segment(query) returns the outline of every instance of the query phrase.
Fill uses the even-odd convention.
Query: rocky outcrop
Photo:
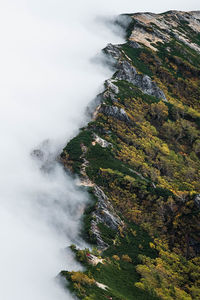
[[[154,96],[157,98],[161,99],[166,100],[165,94],[164,93],[151,78],[147,75],[138,74],[135,67],[131,66],[133,65],[127,61],[123,61],[119,63],[119,70],[116,75],[116,79],[121,80],[125,80],[131,83],[139,88],[146,94]]]
[[[95,240],[97,244],[100,249],[104,249],[108,247],[108,246],[101,236],[101,232],[98,226],[101,223],[105,225],[111,229],[117,232],[118,231],[118,227],[123,225],[123,223],[115,211],[110,201],[101,188],[96,185],[93,181],[91,181],[87,174],[86,170],[90,162],[85,158],[87,157],[88,147],[85,146],[84,143],[79,143],[82,151],[80,158],[82,162],[80,166],[80,175],[78,180],[77,178],[77,185],[82,186],[89,187],[93,189],[93,193],[97,200],[97,202],[92,213],[92,218],[90,225],[90,236]],[[92,133],[93,139],[91,143],[91,148],[97,143],[103,148],[112,147],[113,145],[97,135],[96,133]],[[68,155],[63,155],[65,156],[64,161],[62,158],[62,162],[65,167],[69,168]],[[40,152],[36,152],[37,155],[40,155]]]
[[[109,89],[116,94],[120,93],[119,92],[119,88],[114,84],[115,81],[110,79],[108,80],[106,80],[105,84],[107,88],[108,89]]]
[[[100,231],[98,227],[99,222],[104,224],[113,230],[118,231],[119,225],[123,226],[123,223],[116,213],[111,203],[108,198],[102,190],[102,189],[92,182],[87,175],[86,170],[89,163],[86,159],[85,156],[87,152],[87,147],[82,144],[81,146],[82,152],[81,158],[83,161],[80,172],[81,176],[80,181],[78,185],[89,187],[93,187],[93,192],[97,199],[97,202],[94,210],[92,214],[92,219],[90,229],[92,237],[94,238],[99,248],[104,249],[108,247],[108,246],[103,239]],[[98,143],[101,147],[106,148],[113,145],[112,144],[101,138],[94,133],[93,135],[94,139],[93,143]]]
[[[169,41],[169,37],[168,34],[166,34],[155,28],[152,30],[150,26],[146,27],[146,25],[142,22],[140,20],[136,19],[136,25],[135,25],[131,35],[130,37],[130,41],[142,44],[150,48],[155,51],[157,51],[156,47],[153,45],[159,42],[161,43]]]
[[[94,139],[93,144],[94,146],[97,142],[101,147],[105,148],[110,147],[112,147],[112,144],[108,142],[104,139],[100,138],[97,134],[94,133],[93,135]]]
[[[106,115],[106,116],[110,116],[115,118],[121,121],[127,122],[131,121],[130,120],[128,116],[124,109],[118,107],[113,105],[114,106],[102,105],[99,110],[99,112],[100,112]]]
[[[115,84],[115,80],[112,80],[110,79],[105,81],[105,87],[106,89],[104,93],[103,91],[103,99],[111,99],[113,103],[114,102],[118,102],[117,95],[119,92],[119,88]]]
[[[87,263],[92,264],[92,268],[85,265],[84,274],[94,275],[94,281],[99,288],[97,298],[102,290],[102,298],[113,298],[116,293],[112,287],[108,286],[109,295],[105,294],[108,282],[98,283],[95,277],[100,272],[106,271],[107,265],[117,268],[117,272],[123,269],[131,287],[142,287],[142,293],[146,287],[158,296],[164,299],[170,295],[175,299],[180,295],[189,299],[199,293],[195,281],[198,276],[200,245],[200,210],[198,145],[199,111],[199,88],[200,62],[199,53],[194,53],[191,49],[198,51],[199,43],[199,35],[192,31],[192,26],[198,34],[200,30],[200,13],[185,13],[173,11],[161,14],[142,13],[129,15],[133,22],[126,27],[127,39],[125,45],[109,45],[103,50],[107,55],[108,64],[112,63],[114,73],[111,79],[105,81],[104,88],[90,107],[92,119],[77,137],[75,145],[65,148],[63,164],[69,168],[72,162],[73,171],[78,173],[77,184],[87,187],[94,200],[85,212],[84,225],[86,241],[94,243],[97,247],[91,255],[88,250],[81,251],[79,260],[85,262],[84,255],[86,254]],[[181,277],[184,270],[187,281],[187,288],[170,281],[174,274],[171,264],[175,266],[177,278]],[[90,287],[87,289],[84,282],[76,285],[77,295],[83,287],[83,299],[93,297],[95,290]],[[160,259],[163,266],[162,271],[152,277],[156,284],[150,285],[152,264],[156,267]],[[132,271],[139,271],[142,281],[135,283],[124,262],[129,263]],[[36,149],[33,155],[42,161],[44,154]],[[137,266],[137,254],[147,257]],[[122,279],[118,286],[124,285],[123,291],[127,291],[127,283]],[[160,281],[165,282],[164,291],[159,289]],[[105,266],[98,265],[103,262],[100,255],[105,258]],[[184,132],[178,142],[179,131]],[[148,294],[146,298],[152,299],[152,294]],[[82,150],[75,156],[77,149]],[[145,293],[141,295],[141,299],[145,298]],[[101,278],[106,280],[103,273]],[[163,105],[163,101],[170,101]],[[127,298],[125,293],[122,298]]]
[[[91,226],[90,231],[91,229],[92,236],[95,240],[99,248],[102,249],[102,250],[107,248],[108,246],[108,244],[106,244],[101,236],[101,235],[100,231],[98,227],[98,223],[93,219],[91,222]]]
[[[172,10],[165,14],[143,13],[137,13],[132,15],[132,19],[134,19],[135,25],[131,34],[129,38],[130,40],[144,45],[152,49],[152,50],[157,51],[157,42],[163,43],[170,42],[172,35],[176,39],[187,45],[187,46],[196,51],[200,52],[200,46],[192,41],[191,36],[185,35],[186,31],[182,29],[182,25],[186,25],[196,32],[200,32],[200,11],[192,12],[185,12]]]
[[[140,44],[134,41],[129,41],[129,46],[131,46],[131,47],[136,49],[141,48]]]
[[[120,45],[114,45],[110,43],[106,46],[107,47],[103,49],[104,53],[105,53],[112,59],[116,62],[117,61],[121,58],[122,54],[121,50]]]
[[[129,58],[123,56],[125,55],[122,50],[121,51],[120,45],[116,45],[108,44],[108,45],[104,50],[105,53],[111,57],[114,61],[115,67],[119,70],[115,73],[113,77],[118,80],[125,80],[131,83],[136,86],[140,89],[146,94],[154,96],[157,98],[162,99],[166,101],[166,97],[164,93],[152,79],[147,75],[139,74],[136,69],[129,60]],[[132,42],[131,42],[135,47],[139,47],[139,44]]]
[[[94,193],[98,199],[98,201],[97,208],[95,213],[96,221],[99,223],[103,223],[107,225],[109,227],[114,230],[118,230],[118,226],[123,224],[121,220],[117,215],[111,203],[108,199],[104,192],[103,193],[102,189],[97,186],[95,186],[94,191]]]
[[[96,240],[99,247],[101,248],[105,248],[108,246],[103,240],[99,229],[98,226],[99,223],[102,223],[106,225],[113,230],[118,231],[119,226],[123,226],[123,222],[122,221],[116,213],[111,203],[108,199],[108,198],[102,190],[102,189],[95,185],[94,190],[94,194],[97,198],[98,199],[97,204],[95,210],[92,214],[91,231],[93,236]]]

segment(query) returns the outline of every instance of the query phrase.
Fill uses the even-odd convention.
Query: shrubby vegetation
[[[70,272],[62,271],[61,275],[69,280],[69,286],[71,290],[76,292],[80,299],[110,299],[109,296],[116,300],[120,300],[125,299],[132,300],[134,295],[135,299],[142,300],[158,300],[159,298],[148,291],[142,290],[133,284],[139,280],[139,275],[136,271],[136,267],[139,262],[138,255],[142,255],[146,254],[153,259],[156,257],[156,250],[150,247],[151,239],[145,231],[133,224],[129,224],[121,233],[114,236],[112,231],[109,232],[109,229],[101,225],[101,231],[104,237],[105,235],[110,241],[110,247],[102,253],[95,248],[91,251],[88,249],[80,250],[73,246],[71,247],[76,256],[77,260],[83,264],[86,270],[83,272]],[[103,264],[99,263],[96,267],[89,263],[87,256],[89,253],[99,258],[103,259]],[[108,287],[104,290],[100,288],[96,285],[96,282],[103,284]]]
[[[122,50],[132,61],[138,72],[150,75],[164,92],[168,101],[164,101],[142,93],[138,88],[126,81],[119,81],[115,82],[119,89],[114,105],[125,110],[131,122],[121,121],[113,117],[98,113],[96,119],[90,122],[86,128],[65,147],[62,157],[75,173],[79,173],[82,164],[83,146],[85,147],[85,158],[88,162],[86,173],[90,180],[101,187],[126,225],[117,232],[100,223],[98,227],[104,240],[109,246],[106,250],[95,254],[105,259],[105,263],[95,266],[89,265],[86,254],[89,250],[80,250],[74,249],[78,260],[86,266],[86,272],[61,272],[70,282],[70,286],[81,299],[161,299],[168,300],[175,299],[182,300],[199,299],[200,291],[200,237],[199,233],[200,225],[200,210],[194,199],[200,192],[200,87],[200,55],[195,51],[176,39],[172,35],[170,41],[164,44],[156,43],[157,52],[145,47],[134,49],[128,42],[122,45]],[[91,213],[95,208],[97,198],[92,205],[86,210],[84,217],[84,237],[91,242],[90,226],[92,221]],[[190,35],[194,42],[200,44],[199,36],[185,23],[180,22],[180,28]],[[112,147],[103,148],[97,143],[93,143],[92,131],[110,143]],[[96,285],[96,281],[107,285],[108,289],[103,290]],[[129,35],[134,25],[134,21],[129,26],[128,31]],[[110,97],[107,105],[113,105]]]

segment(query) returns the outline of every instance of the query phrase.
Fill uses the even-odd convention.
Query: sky
[[[1,284],[0,293],[0,299],[9,300],[38,300],[73,299],[73,297],[53,280],[61,269],[76,270],[81,268],[67,248],[71,243],[77,243],[84,248],[85,244],[79,237],[81,211],[88,200],[88,195],[76,187],[76,181],[69,176],[56,161],[56,156],[60,153],[66,142],[78,132],[78,128],[86,123],[85,111],[86,107],[102,89],[104,80],[111,76],[111,71],[104,63],[94,63],[100,55],[100,50],[105,47],[107,43],[123,43],[123,34],[119,31],[113,31],[105,20],[121,13],[145,11],[160,12],[173,9],[184,10],[198,10],[197,1],[148,1],[142,0],[138,2],[125,0],[121,1],[107,0],[96,1],[88,0],[83,1],[53,0],[17,0],[1,0],[0,5],[0,143],[1,148],[0,163],[0,280]],[[43,161],[38,160],[31,155],[33,149],[39,149],[44,152]]]

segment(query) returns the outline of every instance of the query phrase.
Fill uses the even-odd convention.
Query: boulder
[[[115,118],[121,121],[127,122],[131,121],[130,120],[127,114],[124,109],[118,107],[113,105],[111,106],[106,105],[102,105],[99,110],[99,112],[101,112],[108,116],[110,116]]]

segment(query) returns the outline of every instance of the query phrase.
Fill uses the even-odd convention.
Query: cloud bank
[[[56,156],[65,144],[85,122],[84,111],[87,105],[102,88],[103,81],[111,75],[111,71],[107,68],[94,63],[93,57],[109,42],[118,43],[122,41],[121,35],[108,29],[101,18],[126,12],[147,11],[159,12],[171,9],[192,10],[197,9],[197,1],[168,1],[166,5],[154,0],[150,2],[142,1],[138,4],[129,0],[120,1],[112,0],[99,2],[90,0],[81,1],[53,0],[22,0],[16,1],[9,0],[0,2],[0,38],[1,42],[0,53],[0,143],[1,148],[0,163],[0,239],[1,243],[0,252],[0,299],[9,300],[38,300],[73,299],[73,297],[54,282],[55,275],[62,269],[76,269],[81,268],[75,261],[71,253],[64,249],[73,242],[83,242],[78,240],[79,224],[81,209],[88,199],[86,194],[77,189],[74,182],[55,161]],[[35,160],[30,154],[32,150],[38,147],[44,151],[44,156],[42,161]],[[41,168],[45,163],[47,170]]]

